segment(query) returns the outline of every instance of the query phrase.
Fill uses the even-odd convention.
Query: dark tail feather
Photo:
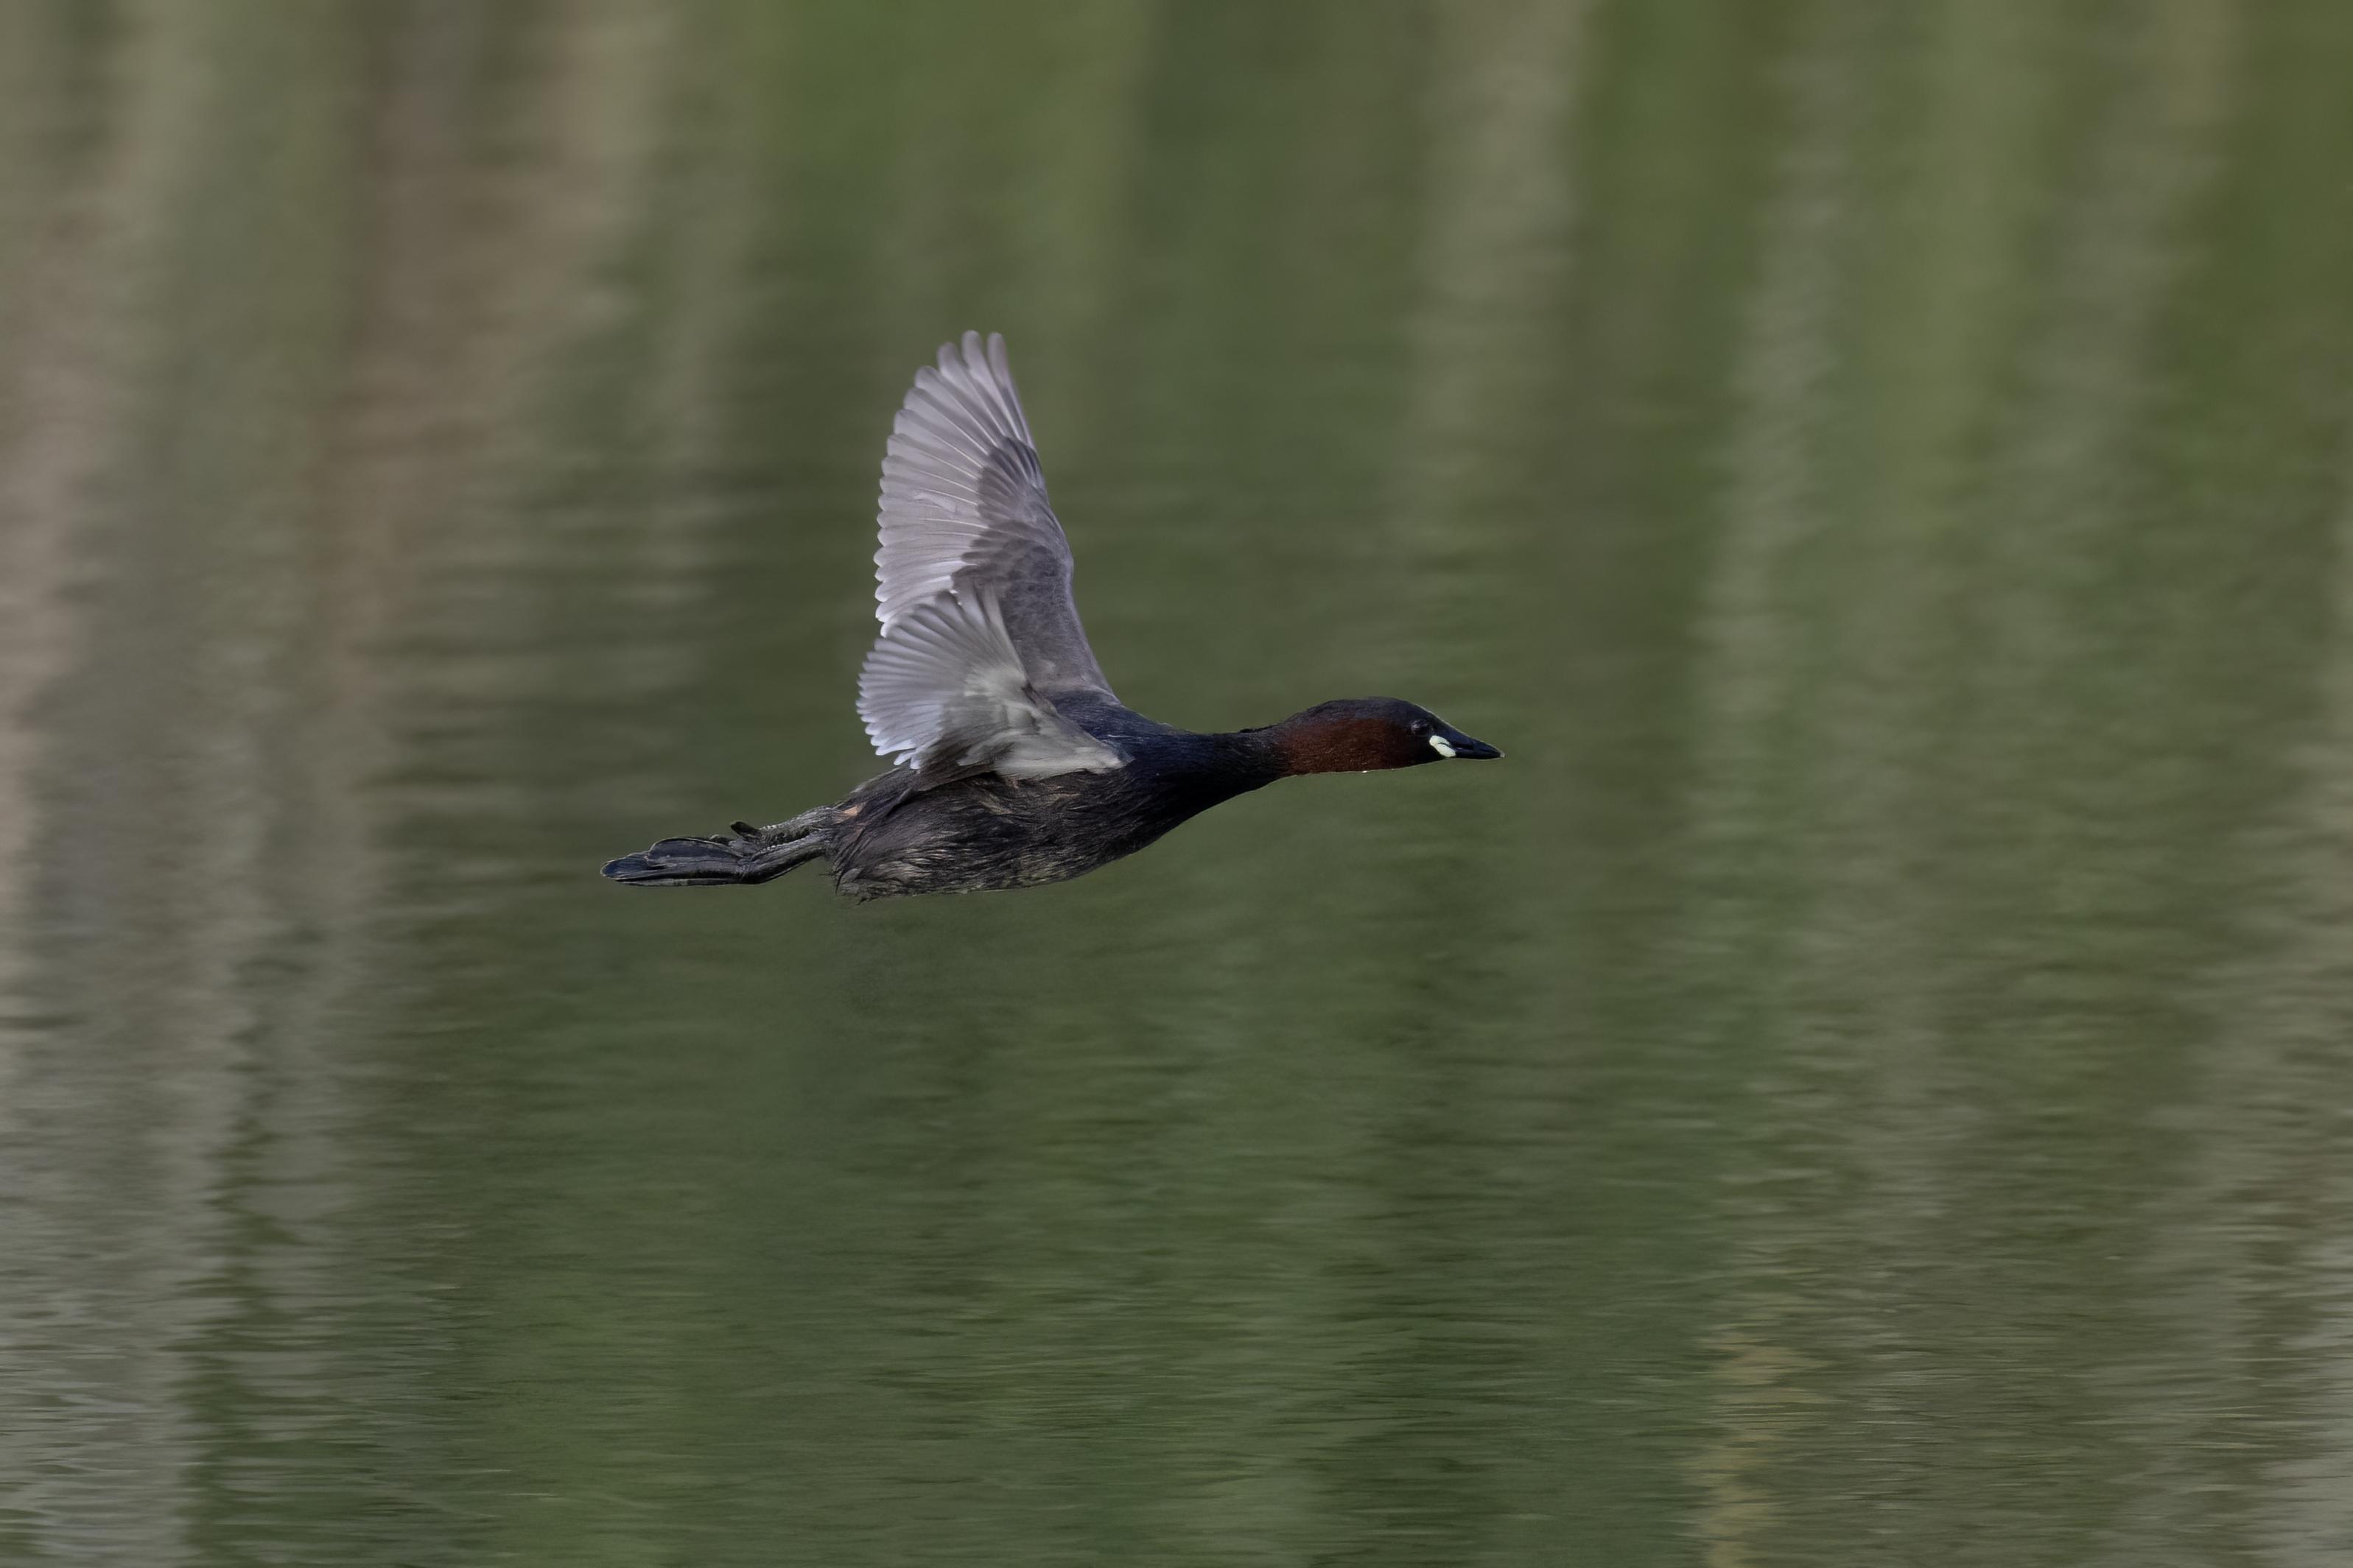
[[[763,844],[755,838],[674,837],[659,841],[644,851],[610,861],[601,868],[606,878],[632,886],[709,886],[763,883],[825,854],[822,838],[813,835],[783,843]]]

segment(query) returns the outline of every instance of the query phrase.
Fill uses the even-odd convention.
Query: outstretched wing
[[[1001,336],[965,332],[960,345],[942,345],[936,367],[920,368],[894,423],[883,466],[879,512],[877,615],[885,632],[916,605],[955,587],[975,583],[994,590],[1010,637],[1033,684],[1042,693],[1084,689],[1110,698],[1112,691],[1085,637],[1071,595],[1072,561],[1065,535],[1049,503],[1039,459],[1020,405]]]
[[[1056,695],[1087,694],[1115,701],[1080,624],[1071,590],[1071,557],[1060,526],[1049,505],[1041,469],[999,336],[967,332],[958,345],[942,345],[936,368],[921,368],[895,421],[883,468],[879,514],[877,612],[882,629],[860,676],[859,710],[879,752],[924,771],[987,767],[1017,778],[1118,766],[1120,755],[1068,721],[1053,705]]]
[[[878,752],[918,772],[941,774],[984,768],[1011,778],[1033,778],[1080,771],[1100,772],[1123,765],[1122,755],[1068,721],[1033,689],[994,594],[985,586],[970,585],[924,601],[902,615],[878,639],[860,674],[859,710]]]

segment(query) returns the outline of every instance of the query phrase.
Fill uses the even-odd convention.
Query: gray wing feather
[[[1035,778],[1079,771],[1101,772],[1122,765],[1122,755],[1073,724],[1031,688],[995,595],[982,587],[928,599],[906,611],[877,639],[860,677],[859,711],[879,753],[922,773],[944,773],[983,767],[1012,778]]]
[[[1115,700],[1088,644],[1071,593],[1071,560],[1065,536],[1048,502],[1042,469],[1018,399],[1001,336],[969,332],[919,372],[894,421],[884,463],[878,511],[877,613],[882,629],[860,675],[859,710],[879,752],[925,772],[984,766],[1014,778],[1119,766],[1120,755],[1070,722],[1052,705],[1055,694],[1090,692]]]
[[[960,345],[942,345],[936,368],[920,368],[893,425],[883,467],[878,513],[877,615],[885,632],[914,606],[963,584],[984,584],[995,591],[1008,632],[1038,691],[1090,690],[1110,698],[1111,689],[1087,641],[1071,592],[1071,556],[1061,527],[1050,508],[1039,457],[1020,405],[1001,336],[966,332]]]

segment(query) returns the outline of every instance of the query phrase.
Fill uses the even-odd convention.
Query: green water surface
[[[2353,1559],[2353,15],[2344,0],[1482,0],[1438,5],[19,0],[0,7],[0,1562],[185,1565],[758,1564],[2328,1564]],[[849,701],[871,625],[872,498],[887,421],[914,365],[968,325],[1008,333],[1103,667],[1137,709],[1201,729],[1262,723],[1327,696],[1402,695],[1507,750],[1505,763],[1291,783],[1219,809],[1141,856],[1060,889],[852,907],[808,875],[751,891],[628,893],[593,871],[651,838],[829,801],[875,768]]]

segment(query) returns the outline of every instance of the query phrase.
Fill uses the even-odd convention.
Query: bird
[[[857,709],[876,752],[892,765],[838,801],[765,826],[739,820],[723,834],[670,837],[603,865],[602,876],[629,887],[756,885],[821,859],[839,891],[855,899],[1018,889],[1066,881],[1138,851],[1204,810],[1285,777],[1499,758],[1504,753],[1409,700],[1382,697],[1325,700],[1268,726],[1204,734],[1161,723],[1127,708],[1115,694],[1083,632],[1072,592],[1073,555],[1054,510],[1001,334],[967,331],[916,373],[889,437],[880,487],[876,603],[880,631],[859,676]]]

